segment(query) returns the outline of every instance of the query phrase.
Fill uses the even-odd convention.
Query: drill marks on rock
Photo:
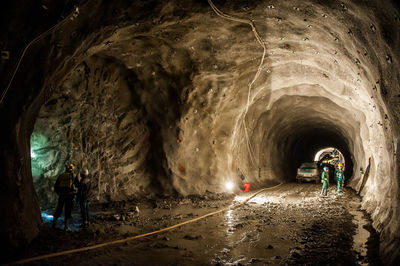
[[[254,36],[263,49],[263,52],[258,69],[253,78],[248,85],[247,101],[246,108],[243,114],[240,118],[243,119],[240,126],[243,125],[244,130],[245,134],[244,134],[247,144],[248,148],[249,156],[252,160],[250,161],[255,165],[257,165],[254,152],[249,137],[245,120],[247,115],[248,109],[253,100],[250,96],[252,87],[255,82],[258,78],[261,72],[265,57],[266,53],[266,46],[265,42],[259,34],[253,20],[247,19],[243,19],[238,17],[232,16],[220,11],[213,3],[211,0],[208,0],[209,4],[217,15],[223,18],[233,21],[250,25],[252,29]],[[269,8],[275,8],[272,4]]]
[[[43,107],[35,127],[35,132],[46,135],[57,135],[58,139],[50,140],[49,145],[64,147],[68,144],[71,148],[67,157],[60,157],[53,167],[62,170],[64,160],[74,161],[81,168],[81,163],[89,168],[97,184],[93,190],[98,191],[99,201],[104,197],[121,197],[138,193],[138,187],[146,188],[149,181],[146,175],[145,160],[149,147],[146,121],[141,110],[131,105],[131,94],[126,82],[120,77],[125,73],[117,66],[108,64],[106,68],[102,66],[103,60],[98,59],[86,61],[85,67],[79,66],[66,78],[59,91],[54,93],[53,97],[49,102],[57,103],[51,107]],[[53,180],[57,173],[53,173],[49,178]],[[110,187],[107,183],[114,184]],[[44,172],[49,171],[42,168]]]
[[[349,106],[358,108],[354,112],[362,127],[364,121],[375,125],[374,129],[382,127],[376,125],[382,119],[375,119],[379,114],[375,111],[374,117],[368,114],[364,116],[358,111],[364,104],[365,98],[369,99],[372,81],[377,80],[377,75],[369,65],[377,65],[382,62],[392,68],[396,63],[395,59],[390,65],[386,58],[387,53],[396,58],[390,50],[384,49],[378,44],[381,26],[378,19],[373,19],[372,11],[368,11],[365,18],[354,3],[329,2],[330,10],[321,8],[314,0],[310,5],[296,3],[297,10],[293,8],[294,3],[272,2],[262,4],[260,9],[251,7],[238,10],[256,18],[255,22],[268,38],[279,39],[280,35],[285,38],[277,44],[289,43],[291,49],[278,50],[273,42],[268,43],[272,59],[276,60],[268,69],[268,75],[265,79],[265,89],[261,90],[260,97],[266,96],[272,88],[278,94],[284,92],[279,88],[284,84],[288,84],[294,80],[304,81],[303,76],[321,85],[320,94],[324,93],[350,110]],[[178,137],[185,139],[184,143],[197,142],[192,145],[179,145],[180,151],[178,156],[173,155],[167,158],[174,162],[180,162],[186,166],[188,173],[192,170],[193,165],[190,159],[182,160],[187,153],[194,153],[200,142],[207,143],[210,134],[217,137],[218,154],[228,154],[230,149],[225,147],[229,142],[232,130],[227,121],[236,116],[238,103],[237,99],[246,98],[246,94],[231,85],[236,82],[247,90],[247,82],[240,83],[242,79],[251,80],[250,75],[239,75],[238,73],[250,72],[250,67],[245,68],[246,63],[255,63],[257,58],[257,44],[255,40],[248,42],[252,34],[246,25],[241,26],[218,19],[213,20],[220,28],[226,26],[226,30],[208,32],[210,24],[205,23],[207,30],[202,27],[202,22],[195,24],[195,16],[191,22],[180,21],[179,26],[169,25],[163,29],[163,37],[172,40],[178,39],[180,45],[190,47],[189,54],[198,61],[205,57],[204,66],[200,63],[202,74],[194,77],[199,80],[194,91],[189,94],[188,103],[192,95],[197,94],[197,105],[183,110],[179,134],[171,134],[167,137],[174,146]],[[164,78],[157,69],[144,70],[147,59],[143,56],[143,60],[137,59],[124,61],[142,76],[154,74],[155,80]],[[149,32],[150,39],[143,38],[135,43],[142,42],[134,51],[145,51],[146,56],[157,56],[157,47],[150,38],[155,32]],[[226,77],[226,84],[219,83],[211,85],[212,93],[208,84],[203,85],[202,79],[208,75],[212,78]],[[231,52],[233,64],[223,68],[223,55],[217,51],[224,50]],[[298,33],[295,25],[285,24],[288,19],[285,15],[288,11],[291,15],[290,20],[296,21],[300,29]],[[201,49],[196,46],[196,38],[208,40]],[[373,106],[380,106],[379,88],[375,94]],[[381,90],[382,95],[390,96],[389,84]],[[375,133],[361,129],[362,134],[374,138]],[[203,169],[193,169],[193,173],[207,173],[208,166]],[[356,29],[355,25],[365,32],[365,41]],[[219,86],[229,87],[222,93],[216,93]],[[211,180],[215,178],[201,174],[201,180]],[[125,47],[118,50],[118,57],[129,49]],[[365,58],[355,51],[363,52],[363,48],[369,55]],[[185,35],[178,32],[179,27],[187,28]],[[152,44],[147,48],[154,51],[147,53],[146,44]],[[231,78],[224,76],[224,72],[230,72]],[[204,148],[200,146],[200,153],[204,156]],[[268,95],[263,103],[268,106]],[[237,31],[238,37],[228,31]],[[178,164],[172,163],[178,173]],[[260,11],[266,13],[268,17],[260,15]],[[267,10],[267,5],[272,5],[275,7]],[[321,23],[330,26],[323,29]],[[268,21],[268,27],[264,26],[264,21]],[[150,60],[149,64],[160,63]],[[252,118],[258,115],[255,110]],[[214,132],[209,130],[216,125]],[[239,37],[243,32],[244,40]],[[209,128],[204,124],[213,124]],[[291,62],[297,67],[290,67]],[[246,47],[252,48],[248,53]],[[383,68],[382,75],[387,72]],[[166,89],[158,87],[162,92]],[[217,117],[212,116],[217,111]],[[359,125],[356,120],[353,125]],[[220,167],[222,173],[225,167]],[[242,66],[236,62],[243,62]],[[197,113],[191,112],[195,108]],[[249,119],[249,126],[253,119]],[[196,26],[195,30],[189,27]],[[292,31],[300,34],[291,34]],[[341,95],[342,89],[346,92]],[[396,77],[391,75],[388,79]],[[364,90],[365,85],[369,90]],[[348,34],[349,28],[352,34]],[[182,98],[178,100],[182,104]],[[200,136],[198,140],[194,136]],[[326,13],[327,17],[321,15]]]

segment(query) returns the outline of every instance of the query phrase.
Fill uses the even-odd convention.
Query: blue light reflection
[[[45,212],[41,212],[42,219],[46,222],[50,222],[53,221],[53,215],[50,215]]]

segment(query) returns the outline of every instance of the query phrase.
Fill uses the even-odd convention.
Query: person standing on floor
[[[329,169],[326,165],[324,168],[323,166],[323,171],[321,175],[322,186],[321,195],[327,195],[327,192],[329,184]]]
[[[77,199],[79,204],[82,220],[81,228],[82,227],[88,227],[89,225],[89,195],[91,187],[91,181],[89,176],[89,172],[87,168],[83,168],[80,174],[80,178],[81,178],[78,184],[78,188]]]
[[[340,195],[342,190],[344,179],[344,173],[343,166],[340,162],[338,165],[338,168],[335,169],[335,179],[337,183],[337,194]]]
[[[77,185],[78,181],[74,172],[75,168],[73,164],[67,164],[66,167],[66,171],[59,176],[54,186],[54,190],[59,196],[57,205],[52,224],[52,228],[56,227],[57,220],[61,214],[64,207],[65,222],[64,227],[64,231],[69,231],[69,225],[73,204],[74,197],[77,192]]]

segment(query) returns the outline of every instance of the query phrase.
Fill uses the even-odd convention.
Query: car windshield
[[[300,167],[301,168],[317,168],[317,164],[315,163],[302,163]]]

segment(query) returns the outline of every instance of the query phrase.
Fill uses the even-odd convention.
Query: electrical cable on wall
[[[248,85],[248,91],[246,108],[244,113],[242,122],[245,133],[245,136],[250,157],[251,161],[256,165],[255,153],[250,141],[247,128],[245,121],[250,103],[251,89],[253,85],[258,78],[262,70],[262,65],[263,65],[266,53],[266,45],[264,41],[261,37],[257,30],[253,21],[249,19],[244,19],[232,16],[224,13],[217,8],[212,1],[213,0],[208,0],[208,2],[211,7],[217,15],[223,18],[237,22],[244,23],[250,25],[252,29],[254,35],[256,39],[263,49],[263,52],[258,69],[252,80]],[[258,163],[257,167],[260,167],[260,163]]]

